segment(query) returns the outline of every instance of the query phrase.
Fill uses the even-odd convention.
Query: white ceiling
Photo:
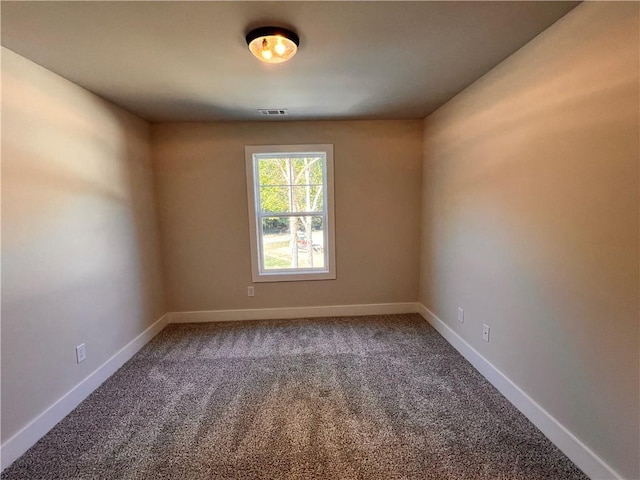
[[[288,108],[289,119],[384,118],[423,118],[572,9],[579,2],[403,2],[240,2],[152,2],[57,2],[3,1],[1,5],[1,33],[2,45],[150,121],[234,120],[261,119],[257,108]],[[301,38],[297,55],[287,64],[271,65],[260,63],[249,53],[243,36],[251,28],[270,24],[293,28]]]

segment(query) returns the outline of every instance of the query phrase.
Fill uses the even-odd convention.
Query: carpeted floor
[[[170,325],[3,474],[2,479],[351,479],[501,479],[518,480],[587,478],[417,314],[360,317],[181,325]]]

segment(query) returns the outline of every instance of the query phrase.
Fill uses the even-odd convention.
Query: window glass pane
[[[262,259],[265,270],[282,269],[291,268],[291,240],[290,227],[291,223],[289,218],[275,217],[262,218]]]
[[[309,216],[295,217],[268,217],[262,219],[262,259],[265,271],[284,269],[325,269],[324,240],[324,228],[322,216]]]
[[[314,185],[309,186],[279,187],[260,187],[260,208],[262,213],[284,213],[307,212],[322,212],[324,207],[324,194],[322,186]],[[293,195],[291,198],[290,191]]]
[[[292,187],[293,193],[293,200],[295,211],[300,212],[319,212],[323,211],[324,201],[323,189],[321,185],[313,185],[309,186],[296,186]]]
[[[260,187],[260,208],[263,213],[269,212],[270,213],[283,213],[292,211],[290,208],[291,197],[290,199],[290,187],[283,186],[274,187],[271,186],[267,187]]]
[[[261,185],[290,185],[291,183],[290,179],[291,175],[289,158],[260,158],[258,161],[259,183]]]
[[[295,158],[291,159],[291,169],[293,173],[293,179],[292,184],[299,185],[305,185],[310,184],[321,185],[323,182],[323,157],[319,156],[315,156],[313,157],[309,157]]]
[[[324,243],[324,231],[323,218],[320,216],[302,216],[297,218],[297,236],[298,262],[300,268],[325,268]]]

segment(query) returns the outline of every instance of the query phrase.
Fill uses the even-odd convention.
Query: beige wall
[[[151,167],[148,124],[4,48],[2,55],[2,442],[9,438],[159,318],[165,312],[160,277],[161,273]],[[79,365],[75,361],[75,345],[86,343],[88,359]]]
[[[425,123],[421,277],[420,298],[422,302],[626,479],[639,479],[639,268],[639,52],[638,3],[584,3],[428,118]],[[482,322],[491,325],[491,343],[481,340]],[[465,308],[465,324],[456,321],[458,306]]]
[[[183,123],[154,125],[152,130],[169,311],[182,311],[407,302],[417,299],[418,271],[422,121],[272,122],[246,123]],[[255,297],[246,297],[247,286],[251,284],[250,253],[244,154],[244,145],[334,143],[335,181],[337,279],[311,282],[260,283],[255,285]]]

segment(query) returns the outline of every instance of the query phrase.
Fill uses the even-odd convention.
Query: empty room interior
[[[483,479],[498,480],[640,479],[640,4],[636,2],[404,2],[244,2],[75,2],[1,1],[1,479]]]

